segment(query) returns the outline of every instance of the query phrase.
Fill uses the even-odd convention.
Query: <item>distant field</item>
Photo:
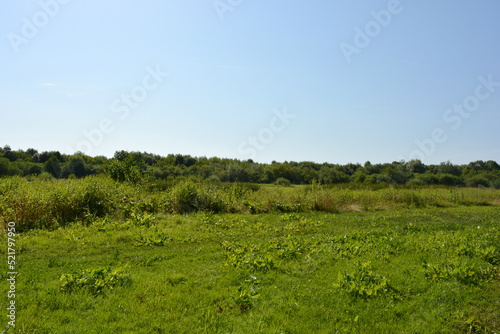
[[[183,183],[163,188],[120,184],[105,178],[42,182],[12,178],[0,180],[0,218],[5,231],[11,220],[20,232],[16,237],[16,326],[5,333],[380,333],[492,333],[500,331],[500,215],[498,190],[474,188],[405,188],[385,187],[358,189],[342,187],[329,188],[317,186],[284,187],[237,184],[199,184]],[[5,266],[0,287],[5,315],[8,285]],[[7,249],[7,235],[2,233],[2,243]]]

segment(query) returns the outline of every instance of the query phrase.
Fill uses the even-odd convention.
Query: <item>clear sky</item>
[[[425,163],[466,163],[477,160],[500,160],[500,2],[496,0],[389,1],[307,0],[215,0],[55,0],[27,1],[5,0],[0,15],[0,145],[9,145],[14,149],[58,150],[63,153],[83,152],[93,156],[104,155],[111,157],[116,150],[143,151],[164,155],[172,153],[245,159],[251,158],[258,162],[285,161],[307,161],[340,163],[389,162],[419,158]]]

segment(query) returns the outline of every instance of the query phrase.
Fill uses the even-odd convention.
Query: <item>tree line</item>
[[[143,152],[116,151],[112,159],[102,156],[91,157],[80,152],[70,155],[54,151],[39,152],[32,148],[25,150],[13,150],[7,145],[0,149],[0,176],[35,176],[43,178],[80,178],[91,175],[106,174],[118,181],[139,182],[146,180],[156,180],[179,181],[184,180],[222,182],[243,182],[269,184],[276,183],[284,185],[291,184],[310,184],[314,182],[322,184],[351,183],[389,183],[421,185],[472,186],[500,188],[500,165],[494,161],[477,161],[462,165],[453,164],[448,161],[435,165],[426,165],[419,160],[403,161],[373,164],[368,161],[363,164],[357,163],[342,164],[319,163],[307,161],[297,162],[292,161],[265,163],[258,163],[251,160],[243,160],[213,157],[193,157],[189,155],[171,154],[164,156]]]

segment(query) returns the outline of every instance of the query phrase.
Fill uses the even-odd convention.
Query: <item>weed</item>
[[[247,287],[241,286],[238,289],[238,296],[233,299],[235,303],[241,312],[245,312],[252,308],[255,300],[261,296],[257,291],[257,287],[260,282],[255,276],[251,275],[250,274],[249,279],[245,280]]]
[[[78,273],[66,274],[61,275],[60,280],[60,291],[70,292],[81,289],[86,289],[93,295],[97,295],[101,294],[107,289],[111,290],[116,286],[122,286],[130,283],[130,279],[129,275],[123,273],[124,268],[119,268],[112,270],[109,268],[100,267],[95,269],[81,269]]]
[[[141,233],[134,244],[134,246],[163,246],[172,241],[172,239],[164,232],[156,228],[152,233],[146,234]]]
[[[227,241],[221,243],[222,248],[224,249],[226,253],[227,265],[237,268],[243,267],[264,272],[277,268],[274,258],[271,253],[262,255],[256,253],[259,249],[258,245],[244,244],[233,244]]]
[[[127,221],[136,226],[138,226],[149,227],[155,223],[156,219],[156,217],[151,214],[148,214],[139,212],[135,213],[133,211],[130,215],[130,219]]]
[[[210,229],[217,228],[227,229],[231,227],[230,226],[226,220],[225,220],[221,217],[212,213],[204,213],[206,212],[202,213],[200,219],[202,224]]]
[[[341,291],[355,298],[371,298],[379,296],[383,294],[394,292],[395,290],[390,284],[388,279],[384,276],[374,273],[369,262],[362,263],[358,261],[355,268],[351,273],[339,273],[338,278],[338,282],[334,284],[334,287],[341,289]]]
[[[422,265],[422,270],[426,279],[430,279],[435,281],[446,280],[455,280],[464,284],[471,284],[476,285],[484,281],[494,278],[495,274],[495,270],[491,264],[487,264],[485,267],[480,267],[469,261],[462,261],[458,258],[435,265],[424,262]]]
[[[296,258],[303,253],[307,252],[307,247],[302,240],[296,237],[288,235],[286,238],[274,239],[268,241],[268,247],[269,251],[274,252],[281,258],[287,259]]]

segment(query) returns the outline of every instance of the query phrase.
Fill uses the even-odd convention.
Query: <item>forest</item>
[[[252,161],[214,157],[196,157],[180,154],[170,154],[166,156],[143,152],[116,151],[113,158],[102,156],[91,157],[80,152],[69,155],[54,151],[39,151],[34,148],[13,150],[6,144],[0,151],[0,176],[36,176],[43,179],[66,179],[81,178],[92,175],[106,174],[115,180],[135,183],[145,179],[172,182],[189,181],[236,182],[285,185],[294,184],[310,184],[314,182],[320,184],[359,183],[378,184],[376,183],[419,185],[435,185],[500,188],[500,165],[494,161],[476,161],[461,165],[445,162],[435,165],[426,165],[419,160],[403,161],[396,161],[389,163],[352,163],[346,164],[320,163],[307,161],[297,162],[293,161],[262,163]]]

